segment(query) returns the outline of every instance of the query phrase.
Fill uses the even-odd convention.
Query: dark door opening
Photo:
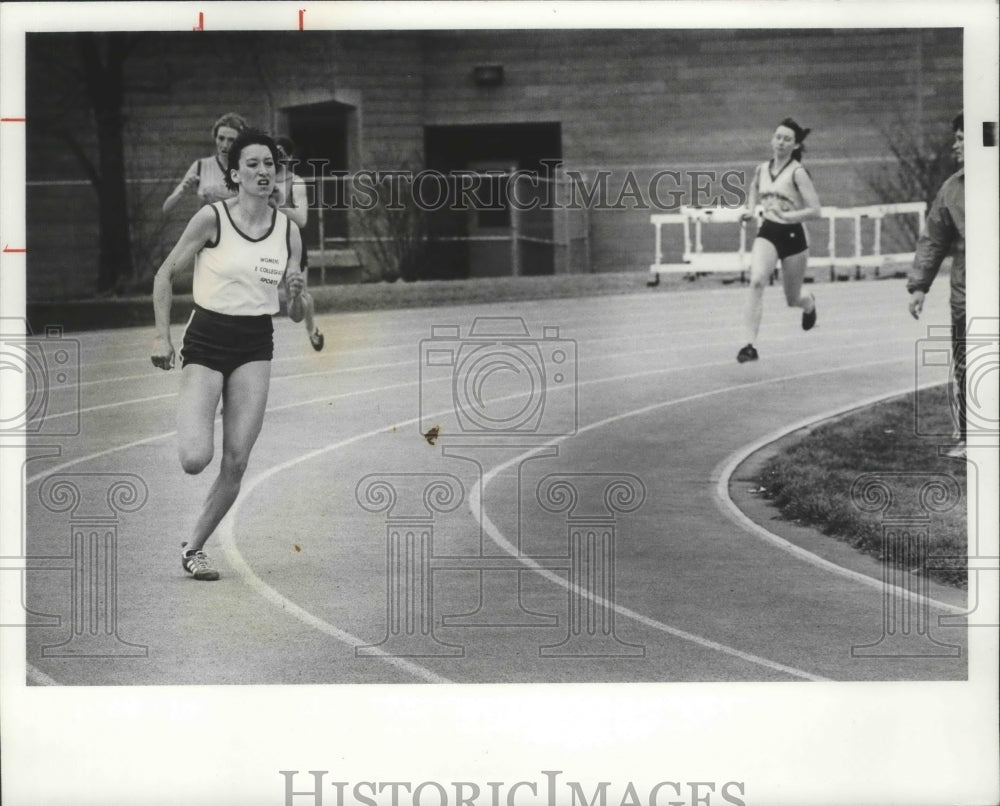
[[[350,124],[355,107],[331,101],[286,109],[289,135],[296,145],[297,172],[310,186],[310,215],[302,237],[309,250],[320,246],[320,212],[322,208],[324,248],[332,248],[345,245],[349,236],[347,210],[343,204],[344,190],[328,180],[320,186],[321,177],[329,177],[331,171],[348,172]],[[344,209],[329,209],[334,203]]]
[[[519,123],[442,126],[425,126],[425,152],[427,168],[447,175],[457,171],[504,171],[517,170],[537,172],[540,178],[551,176],[556,163],[562,160],[560,123]],[[431,239],[426,278],[460,278],[514,273],[515,260],[511,242],[512,222],[506,181],[499,178],[481,186],[498,190],[489,206],[478,210],[436,210],[431,212],[428,227]],[[536,209],[529,212],[513,211],[532,233],[532,240],[518,243],[517,272],[521,274],[552,274],[554,270],[554,248],[544,240],[552,234],[552,210]],[[478,239],[466,241],[450,240],[457,237]],[[522,202],[526,195],[519,191],[517,198]]]

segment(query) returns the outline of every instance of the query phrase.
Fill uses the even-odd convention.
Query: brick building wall
[[[813,129],[805,157],[824,204],[849,205],[875,202],[865,176],[881,167],[888,154],[885,131],[896,124],[926,135],[929,142],[947,136],[947,122],[961,104],[962,43],[959,29],[843,30],[646,30],[215,33],[148,34],[125,62],[126,159],[138,273],[149,273],[161,259],[196,206],[192,197],[164,218],[158,206],[194,159],[212,153],[211,124],[220,113],[234,109],[262,127],[286,132],[300,110],[333,105],[345,115],[347,168],[379,168],[388,155],[424,154],[426,127],[532,124],[558,126],[560,157],[565,167],[591,177],[600,168],[612,171],[609,188],[615,197],[631,171],[642,188],[657,170],[748,170],[767,157],[774,124],[788,114]],[[72,34],[28,37],[28,292],[31,299],[90,296],[97,273],[96,196],[64,136],[71,133],[87,154],[94,154],[93,126],[83,93],[67,68],[75,58]],[[626,203],[623,208],[589,213],[591,271],[642,270],[652,260],[651,210]],[[498,86],[476,86],[471,75],[476,65],[503,65],[503,82]]]

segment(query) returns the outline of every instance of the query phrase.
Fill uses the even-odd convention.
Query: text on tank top
[[[218,237],[214,244],[205,245],[196,255],[193,288],[194,302],[207,309],[230,315],[249,315],[276,314],[279,308],[278,286],[283,277],[290,252],[290,220],[280,211],[271,209],[272,219],[270,229],[260,238],[252,239],[240,231],[232,220],[227,203],[219,201],[211,205],[218,223]]]
[[[796,171],[802,164],[796,160],[791,160],[776,174],[772,174],[771,162],[762,163],[757,169],[758,195],[758,200],[763,209],[764,218],[769,218],[768,213],[777,210],[785,212],[804,208],[804,200],[795,182],[794,176]]]

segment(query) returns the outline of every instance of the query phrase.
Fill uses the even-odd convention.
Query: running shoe
[[[201,551],[182,554],[182,566],[195,580],[213,581],[219,579],[219,572],[212,565],[205,553]]]
[[[812,301],[812,309],[808,312],[803,312],[802,317],[802,329],[807,331],[813,328],[816,323],[817,317],[816,304],[814,295],[811,295]]]
[[[309,337],[310,342],[314,350],[318,352],[322,350],[324,346],[324,337],[317,327]]]
[[[739,351],[737,357],[738,363],[744,363],[750,361],[758,360],[758,353],[752,344],[748,344]]]

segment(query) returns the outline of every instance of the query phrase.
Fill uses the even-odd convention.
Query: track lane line
[[[253,571],[236,546],[233,523],[234,509],[230,511],[217,530],[223,552],[239,577],[255,592],[284,613],[350,647],[370,646],[367,641],[346,631],[342,630],[319,617],[312,614],[268,585]],[[449,684],[453,681],[409,660],[381,651],[377,647],[371,647],[372,653],[391,665],[427,682]],[[274,472],[279,472],[286,468],[279,466]]]
[[[706,346],[727,345],[732,343],[732,339],[720,339],[713,341],[704,341],[688,346],[664,346],[642,350],[631,350],[615,353],[604,353],[587,357],[588,362],[646,355],[669,354],[673,355],[692,351],[702,352]],[[286,375],[274,376],[271,383],[308,378],[337,375],[343,373],[412,367],[412,360],[382,364],[375,364],[352,368],[339,368]],[[99,404],[67,412],[45,415],[44,420],[48,422],[81,414],[162,400],[167,400],[177,396],[177,391],[163,394]],[[793,356],[826,351],[829,347],[819,346],[812,349],[773,354],[777,357]],[[723,366],[733,363],[727,360],[723,362],[703,363],[697,368]],[[773,342],[798,341],[798,335],[791,335],[772,340]],[[857,346],[857,342],[839,342],[839,348]],[[867,330],[855,330],[854,334],[868,332],[881,332],[881,329],[872,328]],[[716,328],[691,332],[716,332]],[[909,341],[908,337],[890,341]],[[147,378],[160,377],[152,374],[143,377]],[[617,340],[631,337],[616,337]],[[598,341],[606,341],[612,339],[602,339]],[[862,346],[870,342],[861,342]],[[684,369],[695,369],[689,366]]]
[[[682,330],[655,330],[638,327],[642,325],[642,318],[631,317],[629,322],[641,330],[641,335],[634,334],[573,338],[576,344],[598,344],[617,341],[628,341],[695,336],[704,333],[718,333],[718,327],[704,327]],[[276,365],[297,361],[327,361],[351,355],[398,350],[412,350],[411,343],[339,351],[328,351],[318,356],[314,353],[307,353],[277,356],[271,362]],[[55,393],[81,388],[125,381],[140,380],[162,377],[162,371],[149,371],[144,373],[95,379],[62,385],[49,391]],[[372,368],[387,368],[402,365],[408,362],[393,362],[327,370],[282,377],[306,377],[310,374],[323,374],[329,372],[361,371]],[[874,313],[870,315],[856,316],[835,320],[836,325],[848,327],[865,322],[884,322],[884,316]],[[113,364],[142,362],[149,366],[148,354],[134,358],[103,362],[89,362],[82,365],[90,368],[108,366]],[[426,330],[400,334],[400,338],[418,341],[427,337]],[[693,322],[703,323],[705,319],[704,313],[685,316]],[[663,323],[662,311],[656,311],[652,317],[659,324]],[[720,343],[730,344],[734,341],[730,339]],[[670,320],[670,324],[677,324],[677,320]],[[852,332],[865,332],[856,329],[852,328]],[[773,341],[788,340],[784,337]]]
[[[241,502],[250,499],[255,488],[279,473],[325,454],[385,433],[393,428],[400,429],[420,422],[419,417],[351,437],[308,452],[262,472],[244,484],[240,495],[218,529],[226,555],[252,587],[274,604],[282,603],[287,610],[290,601],[258,577],[240,553],[234,537],[234,525]],[[842,367],[813,370],[740,384],[654,404],[602,420],[578,430],[578,435],[630,417],[667,407],[733,391],[840,371],[903,361],[909,358],[890,358]],[[662,623],[619,605],[612,604],[617,613],[674,636],[770,669],[813,681],[828,681],[826,678],[741,651]],[[530,558],[518,557],[518,551],[495,527],[484,512],[481,524],[500,547],[523,562]],[[516,461],[562,441],[569,437],[560,437],[538,446],[484,474],[482,485]],[[323,631],[347,643],[359,640],[319,619],[296,605],[296,610],[324,625]],[[479,484],[470,493],[469,504],[478,522]],[[618,381],[635,375],[581,382],[579,386]],[[446,415],[452,410],[447,409],[424,416]],[[553,574],[558,585],[567,586],[568,582]],[[526,564],[526,568],[541,573],[545,570]],[[519,394],[508,396],[514,398],[524,396]],[[646,371],[640,375],[654,374]]]
[[[852,570],[824,558],[773,533],[743,513],[729,495],[730,478],[739,465],[752,454],[792,432],[811,426],[845,413],[881,402],[912,391],[916,388],[927,388],[938,384],[930,383],[915,387],[911,385],[891,393],[870,397],[858,402],[835,408],[774,431],[740,448],[717,465],[710,477],[713,482],[714,497],[719,510],[737,526],[774,546],[795,556],[809,564],[884,592],[889,592],[900,597],[912,598],[921,603],[954,613],[965,614],[968,607],[957,606],[915,593],[866,574]]]
[[[275,473],[289,468],[301,462],[306,461],[328,452],[386,432],[394,428],[400,428],[419,423],[421,416],[375,430],[329,445],[294,458],[258,476],[244,484],[244,490],[219,528],[228,521],[226,528],[229,532],[230,540],[227,555],[236,567],[243,569],[243,576],[252,587],[273,603],[283,603],[286,609],[295,604],[270,587],[255,574],[239,553],[231,534],[233,520],[241,503],[258,484]],[[578,433],[593,429],[621,419],[690,400],[771,383],[778,383],[790,380],[865,366],[895,362],[909,359],[893,358],[878,361],[820,370],[815,370],[756,381],[719,390],[713,390],[686,398],[658,403],[607,419],[583,428]],[[27,479],[26,486],[52,474],[83,462],[129,448],[163,439],[175,435],[175,430],[131,442],[125,445],[117,446],[86,456],[71,460]],[[579,382],[578,386],[587,386],[624,380],[691,369],[702,369],[710,365],[702,364],[682,368],[672,367]],[[342,395],[331,396],[309,401],[301,401],[274,407],[270,411],[286,409],[332,399],[352,396],[358,393],[346,393]],[[331,635],[342,634],[342,640],[348,642],[360,640],[355,637],[319,620],[323,626],[312,625]],[[630,618],[641,619],[646,617],[622,607],[622,615]],[[413,386],[416,382],[411,382],[371,391],[383,391],[390,388]],[[815,352],[815,350],[807,350],[780,354],[784,356]],[[311,614],[295,605],[307,619],[316,619]],[[432,417],[436,414],[444,415],[450,413],[450,409],[426,415]],[[732,361],[716,362],[715,366],[728,366]],[[705,642],[704,646],[710,646],[714,643],[707,639],[699,639]],[[420,674],[435,675],[428,670],[423,670]],[[907,337],[890,341],[911,341]],[[265,594],[265,590],[271,590],[274,598],[269,594]],[[494,474],[500,470],[503,466],[494,469]],[[514,399],[524,394],[509,396]],[[674,630],[667,625],[662,626],[669,630]],[[810,674],[803,671],[800,676]],[[733,649],[734,654],[741,651]],[[812,679],[816,676],[810,676],[806,679]],[[762,659],[767,663],[773,662]],[[532,450],[528,455],[536,451]]]
[[[176,429],[136,440],[72,459],[27,478],[25,482],[26,487],[50,475],[88,461],[170,437],[176,435]],[[603,383],[610,383],[655,375],[698,370],[707,368],[731,366],[732,360],[667,367],[578,382],[577,387]],[[402,383],[320,397],[267,407],[267,413],[358,396],[379,393],[390,390],[418,386],[420,381],[412,381]],[[825,352],[825,348],[815,348],[774,354],[774,358],[795,357],[820,352]],[[885,340],[881,344],[904,342],[911,342],[908,337]],[[446,410],[425,415],[427,417],[452,413]],[[420,417],[407,421],[407,425],[419,422]],[[615,358],[613,354],[605,358]],[[390,429],[395,426],[386,426]],[[904,360],[900,358],[891,360]]]
[[[622,420],[672,406],[758,386],[841,371],[898,362],[909,359],[894,358],[860,363],[844,367],[822,369],[727,387],[654,404],[614,415],[579,429],[575,434],[555,438],[498,465],[483,474],[482,480],[469,495],[468,504],[473,516],[499,547],[544,577],[567,590],[571,589],[569,581],[558,575],[541,567],[530,558],[523,557],[517,549],[492,522],[480,504],[482,493],[491,480],[507,468],[547,448],[557,445],[570,437],[617,423]],[[720,652],[772,669],[810,680],[825,681],[829,679],[742,651],[663,623],[620,605],[588,593],[586,597],[604,606],[611,606],[616,613],[663,632]]]

